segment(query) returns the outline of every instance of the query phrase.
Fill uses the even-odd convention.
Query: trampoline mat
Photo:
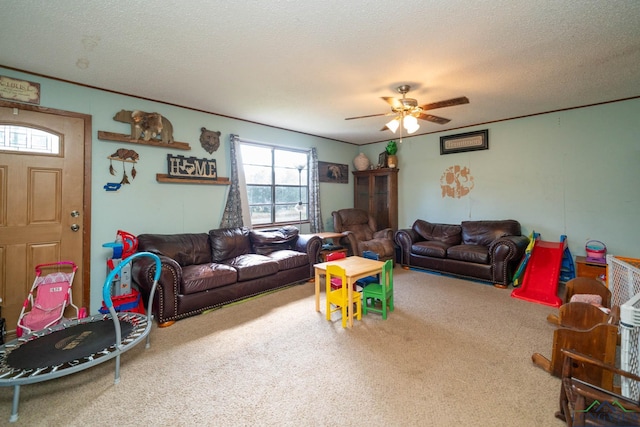
[[[111,317],[97,321],[77,324],[65,329],[59,330],[27,342],[16,348],[7,355],[6,362],[9,367],[20,369],[37,369],[60,365],[91,356],[114,345],[116,340],[114,324]],[[125,321],[120,322],[122,337],[126,337],[134,328],[133,324]]]

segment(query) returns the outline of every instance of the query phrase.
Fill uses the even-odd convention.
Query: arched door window
[[[59,136],[45,131],[33,128],[13,125],[0,125],[0,151],[32,153],[37,153],[43,155],[52,155],[57,156],[61,155],[61,142]]]

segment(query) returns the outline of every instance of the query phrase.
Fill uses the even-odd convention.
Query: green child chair
[[[382,267],[380,278],[380,283],[371,283],[362,289],[362,312],[366,315],[368,311],[376,312],[382,314],[382,318],[386,320],[388,311],[394,311],[393,282],[393,260],[387,260]],[[382,301],[382,308],[376,308],[375,305],[376,300]]]

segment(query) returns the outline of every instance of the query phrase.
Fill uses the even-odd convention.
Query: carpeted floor
[[[122,356],[121,383],[113,385],[114,363],[109,362],[77,374],[44,383],[22,386],[18,425],[41,426],[80,426],[101,424],[179,426],[203,425],[217,426],[563,426],[554,416],[561,382],[531,363],[531,354],[537,351],[550,358],[553,329],[544,319],[556,309],[511,298],[511,290],[498,289],[485,284],[409,270],[394,269],[396,310],[384,322],[378,314],[369,313],[350,330],[343,329],[337,312],[330,322],[325,320],[323,297],[321,314],[314,311],[313,283],[300,285],[185,320],[165,329],[154,328],[151,333],[151,348],[145,349],[143,343]],[[0,393],[0,423],[8,424],[13,388],[1,388]]]

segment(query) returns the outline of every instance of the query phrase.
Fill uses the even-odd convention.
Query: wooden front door
[[[85,129],[88,116],[53,114],[35,107],[5,107],[0,104],[0,295],[2,299],[2,316],[6,319],[8,332],[14,331],[23,304],[34,282],[36,265],[61,261],[73,261],[78,267],[73,283],[73,302],[79,307],[85,305],[89,297],[83,286],[85,262],[83,258],[85,203]]]

